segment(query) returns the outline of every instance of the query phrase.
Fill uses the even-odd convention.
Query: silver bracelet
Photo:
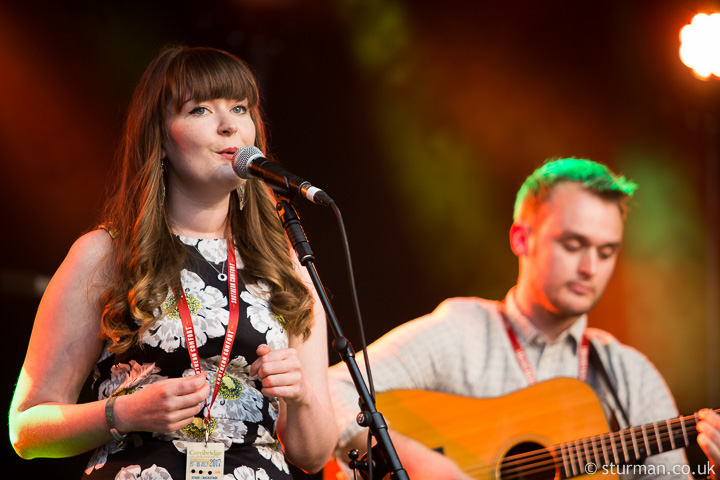
[[[118,447],[123,447],[125,444],[127,439],[127,435],[121,435],[118,431],[115,426],[115,419],[114,404],[118,396],[112,396],[107,399],[105,410],[105,417],[107,426],[110,432],[117,443]]]

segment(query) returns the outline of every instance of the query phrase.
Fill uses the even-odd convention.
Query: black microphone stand
[[[289,239],[298,256],[300,262],[308,271],[325,310],[329,325],[335,337],[332,343],[332,347],[340,356],[347,366],[356,389],[359,395],[362,410],[358,417],[358,424],[368,427],[381,449],[382,459],[386,462],[391,478],[401,480],[409,480],[407,473],[403,468],[388,432],[386,423],[381,413],[377,409],[359,370],[351,344],[344,336],[321,282],[314,265],[314,256],[296,212],[289,199],[284,193],[275,191],[278,201],[276,207],[278,215]]]

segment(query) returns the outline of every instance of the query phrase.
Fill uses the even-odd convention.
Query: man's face
[[[622,238],[623,222],[621,211],[616,203],[605,200],[583,188],[580,184],[573,182],[561,182],[554,187],[546,200],[539,208],[527,229],[525,251],[520,256],[520,271],[519,286],[524,281],[534,304],[557,318],[567,318],[579,316],[591,310],[600,298],[613,272]]]

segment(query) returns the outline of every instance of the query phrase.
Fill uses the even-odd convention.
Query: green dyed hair
[[[635,182],[613,172],[605,165],[585,159],[566,158],[548,161],[536,170],[527,178],[518,191],[514,208],[513,220],[518,221],[524,217],[530,212],[536,211],[539,205],[544,202],[554,186],[561,182],[577,182],[589,191],[607,200],[616,202],[624,216],[627,209],[627,201],[634,193],[638,186]]]

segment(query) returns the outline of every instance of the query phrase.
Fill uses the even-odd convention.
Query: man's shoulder
[[[450,320],[459,321],[470,321],[485,320],[489,319],[492,313],[498,311],[498,302],[475,297],[454,297],[443,300],[429,316],[444,321]]]
[[[600,352],[603,357],[622,361],[623,363],[627,363],[652,365],[648,358],[641,352],[632,346],[622,342],[611,333],[601,329],[588,327],[585,332],[587,337]]]
[[[591,327],[587,327],[585,331],[585,335],[592,341],[597,344],[602,345],[606,345],[615,344],[619,346],[625,346],[614,335],[607,331],[602,329]]]
[[[479,315],[484,315],[492,311],[497,311],[499,302],[476,297],[452,297],[442,301],[438,306],[435,311],[447,309],[451,311],[462,311],[473,312]]]
[[[456,331],[465,332],[471,330],[484,329],[492,317],[492,312],[497,312],[497,302],[482,299],[474,297],[453,297],[442,301],[433,311],[425,315],[400,325],[392,330],[387,336],[394,337],[398,336],[403,337],[410,335],[428,335],[445,334]]]

